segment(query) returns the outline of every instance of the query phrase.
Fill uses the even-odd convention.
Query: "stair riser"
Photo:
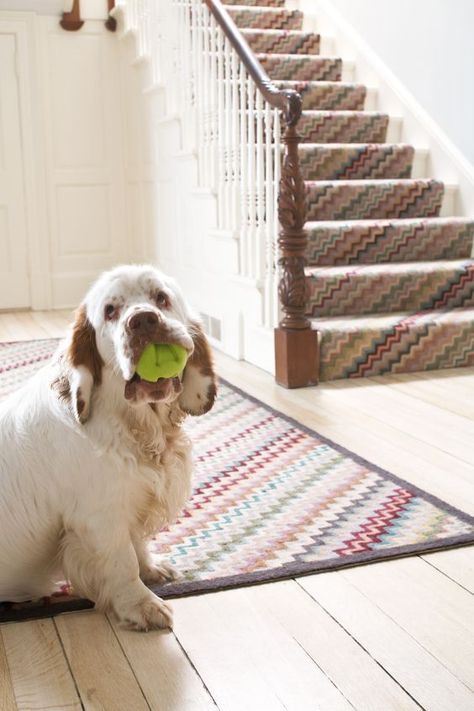
[[[272,11],[235,8],[229,6],[227,10],[234,21],[239,28],[256,29],[274,29],[301,30],[302,26],[303,16],[301,12],[294,10],[279,9]]]
[[[315,56],[307,57],[301,57],[297,55],[272,55],[258,54],[257,56],[262,66],[272,80],[308,80],[337,81],[341,79],[342,73],[342,61],[338,58],[328,58]]]
[[[321,332],[320,361],[320,379],[324,381],[344,378],[367,377],[393,373],[403,373],[468,366],[474,366],[474,321],[457,323],[435,322],[431,323],[422,317],[415,316],[395,327],[377,332],[372,330],[346,333]]]
[[[349,271],[339,275],[328,275],[322,271],[308,277],[310,313],[313,318],[324,318],[349,314],[358,315],[397,312],[413,312],[474,306],[474,264],[468,262],[464,267],[426,271],[405,271],[397,270],[384,272],[382,276],[379,271],[358,273]]]
[[[385,114],[351,113],[349,114],[335,111],[330,113],[304,112],[298,124],[298,131],[303,143],[383,143],[386,139],[389,117]]]
[[[300,147],[300,155],[301,167],[304,179],[309,180],[317,180],[358,179],[371,178],[375,179],[392,178],[397,179],[410,178],[412,167],[414,151],[411,146],[372,145],[367,146],[341,147],[318,146],[314,147]]]
[[[311,33],[289,33],[285,31],[270,31],[268,34],[255,30],[248,31],[244,30],[243,35],[252,50],[256,53],[299,54],[306,55],[318,55],[320,51],[320,39],[319,35]]]
[[[323,181],[319,182],[307,182],[307,220],[384,219],[416,217],[435,217],[439,215],[443,196],[443,185],[435,181],[429,182],[422,181],[402,183],[362,183],[338,182],[330,183]]]
[[[309,264],[324,266],[335,266],[349,264],[367,264],[445,259],[462,259],[470,257],[474,238],[474,222],[467,225],[447,224],[433,225],[419,222],[403,225],[381,223],[368,226],[356,226],[318,227],[309,231],[309,243],[306,255]]]
[[[279,88],[287,88],[292,89],[300,93],[303,99],[303,110],[321,110],[356,111],[363,110],[366,97],[366,88],[361,85],[337,83],[327,82],[328,83],[304,82],[286,83],[277,81],[276,83]]]

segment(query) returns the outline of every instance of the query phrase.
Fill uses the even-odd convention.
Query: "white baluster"
[[[265,157],[265,200],[266,210],[265,233],[265,267],[264,290],[264,327],[272,328],[273,306],[273,288],[274,256],[273,250],[274,236],[274,213],[272,209],[267,208],[273,205],[274,185],[273,181],[274,167],[273,150],[272,146],[273,134],[273,118],[271,106],[266,101],[264,112]]]
[[[265,179],[264,124],[263,99],[261,92],[257,90],[256,95],[255,115],[256,137],[256,151],[255,149],[256,160],[256,229],[254,249],[255,255],[255,276],[258,281],[262,280],[264,273],[265,251]]]
[[[276,326],[280,320],[280,306],[278,296],[278,291],[279,271],[277,262],[278,248],[277,242],[279,229],[278,212],[278,201],[281,172],[281,121],[279,112],[275,109],[273,113],[274,118],[273,123],[273,143],[274,165],[274,179],[273,183],[274,201],[273,208],[274,222],[273,263],[273,321],[272,326]]]
[[[217,144],[218,148],[217,173],[218,217],[218,226],[220,227],[224,224],[225,208],[225,148],[224,139],[225,126],[224,61],[224,40],[221,35],[217,57]]]
[[[204,162],[205,140],[205,119],[203,87],[204,83],[204,79],[203,75],[205,67],[204,57],[203,24],[203,6],[199,0],[195,0],[194,5],[196,13],[196,25],[195,29],[196,35],[195,52],[197,83],[196,87],[197,109],[197,122],[199,139],[198,144],[199,180],[200,185],[205,185],[205,172]]]
[[[250,76],[247,80],[247,99],[248,103],[247,116],[248,135],[247,156],[247,199],[248,221],[248,241],[249,245],[248,254],[248,275],[255,278],[256,269],[254,252],[256,236],[256,187],[255,182],[256,178],[255,143],[255,85]]]
[[[211,52],[211,66],[210,77],[211,83],[209,96],[211,141],[210,150],[210,184],[214,189],[217,185],[218,163],[218,152],[217,148],[218,132],[218,118],[217,75],[218,71],[217,66],[217,57],[219,53],[219,47],[222,39],[221,32],[216,23],[214,16],[210,14]]]
[[[248,125],[247,112],[248,114],[247,79],[247,73],[244,64],[240,62],[239,71],[240,95],[240,108],[239,112],[240,134],[239,160],[240,164],[240,196],[241,214],[240,237],[240,274],[247,277],[249,273],[249,223],[247,198],[248,170],[247,166],[248,160],[248,134],[247,129]]]
[[[233,215],[232,204],[232,192],[233,188],[232,181],[232,58],[233,50],[229,40],[225,36],[224,49],[224,56],[225,60],[224,73],[225,88],[224,97],[225,110],[224,125],[224,165],[225,169],[224,176],[224,216],[223,225],[227,230],[233,227],[231,220]]]
[[[240,106],[239,99],[239,61],[237,53],[233,49],[232,53],[231,70],[232,93],[231,98],[231,172],[232,179],[231,194],[232,203],[229,212],[230,228],[238,233],[241,224],[240,203],[240,177],[239,154],[239,138],[240,134],[239,127]]]

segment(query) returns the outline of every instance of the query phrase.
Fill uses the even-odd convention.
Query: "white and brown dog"
[[[136,629],[148,629],[172,625],[172,609],[144,584],[164,582],[175,577],[169,565],[151,560],[146,539],[176,519],[190,494],[191,470],[191,443],[180,425],[186,414],[201,415],[212,407],[216,394],[216,383],[209,346],[195,316],[187,306],[175,282],[150,266],[121,266],[100,276],[79,308],[69,337],[61,343],[52,362],[0,405],[0,600],[19,601],[49,594],[59,575],[71,581],[75,592],[94,601],[100,610],[113,610],[121,622]],[[134,369],[146,343],[178,343],[190,354],[182,378],[161,379],[155,384],[141,380]]]

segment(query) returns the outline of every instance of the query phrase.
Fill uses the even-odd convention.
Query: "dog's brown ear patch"
[[[64,359],[65,373],[58,382],[55,388],[60,398],[68,400],[74,416],[79,423],[83,424],[89,418],[93,387],[101,384],[103,361],[97,347],[95,331],[88,318],[85,306],[81,305],[76,312],[69,343]],[[66,388],[65,379],[68,385]]]
[[[92,376],[94,384],[101,384],[103,361],[97,347],[95,331],[88,318],[85,306],[81,305],[77,310],[75,315],[75,319],[72,330],[72,336],[68,352],[68,358],[72,366],[76,368],[82,366],[88,369]]]
[[[187,413],[195,416],[204,414],[212,408],[217,394],[217,380],[214,368],[211,347],[199,323],[192,323],[191,330],[194,346],[194,350],[185,367],[183,378],[183,391],[179,400],[180,407]]]

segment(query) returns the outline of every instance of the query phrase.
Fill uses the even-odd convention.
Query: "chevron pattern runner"
[[[223,0],[266,71],[280,89],[297,90],[303,97],[303,114],[299,122],[301,170],[307,186],[308,223],[307,276],[311,300],[307,311],[320,335],[320,376],[322,380],[472,365],[474,348],[473,244],[474,238],[474,218],[446,215],[444,183],[422,172],[419,162],[414,174],[415,147],[400,142],[400,130],[385,112],[365,110],[367,86],[347,81],[342,57],[320,55],[323,38],[303,26],[303,14],[287,9],[281,0]]]
[[[352,220],[374,218],[404,218],[420,216],[424,217],[439,216],[443,197],[444,185],[438,181],[425,179],[411,180],[378,180],[369,179],[349,181],[307,181],[308,193],[308,220]]]
[[[474,322],[472,309],[457,308],[452,310],[436,310],[417,313],[394,313],[364,316],[349,316],[317,320],[321,336],[321,379],[327,380],[412,372],[464,366],[474,366]]]
[[[409,178],[411,173],[414,148],[406,145],[376,144],[318,144],[306,143],[300,146],[301,168],[305,180],[326,180],[375,178],[379,179],[388,178]]]
[[[312,222],[307,224],[309,240],[307,259],[309,264],[320,266],[332,266],[350,264],[394,263],[428,260],[469,259],[474,239],[474,219],[464,218],[442,218],[424,219],[416,218],[399,220]]]
[[[295,30],[290,31],[286,30],[243,30],[242,33],[246,41],[255,53],[269,53],[315,55],[319,54],[320,43],[320,39],[319,35]]]
[[[338,58],[296,54],[290,55],[266,54],[256,54],[261,65],[270,76],[278,80],[310,80],[336,81],[341,78],[342,66],[342,61]]]
[[[439,309],[444,310],[467,306],[474,307],[474,263],[470,260],[465,261],[430,262],[389,265],[383,264],[313,268],[307,268],[310,288],[310,312],[314,317],[343,316],[349,312],[355,315],[385,313],[391,310],[396,311],[418,312]]]
[[[194,443],[196,463],[192,498],[187,509],[176,523],[156,537],[151,548],[174,565],[181,576],[177,583],[156,590],[161,596],[169,597],[285,578],[474,542],[474,519],[371,464],[246,395],[229,384],[221,383],[216,406],[202,418],[189,418],[187,426]],[[16,388],[47,361],[56,348],[56,340],[0,344],[0,399]],[[65,583],[59,583],[57,595],[39,602],[13,605],[0,603],[0,621],[49,615],[90,606],[89,602],[72,597]],[[358,365],[361,371],[370,362],[388,360],[394,348],[384,349],[381,339],[379,350]],[[418,342],[430,335],[430,323],[418,321]],[[397,344],[397,325],[387,325],[385,342],[389,341],[389,331]],[[345,343],[341,341],[334,358],[341,357]],[[410,317],[398,329],[409,331]]]
[[[302,26],[303,16],[301,12],[296,10],[290,10],[268,7],[238,7],[228,7],[228,12],[236,24],[239,28],[248,29],[256,28],[261,29],[288,30],[301,30]]]
[[[389,119],[388,115],[375,112],[335,111],[305,111],[297,127],[304,143],[344,143],[348,144],[359,143],[381,143],[385,140]]]
[[[301,94],[305,111],[314,110],[318,109],[322,111],[358,111],[362,110],[365,102],[367,90],[364,85],[339,82],[326,81],[305,81],[303,82],[291,80],[293,81],[274,81],[275,85],[281,89],[294,90]]]

